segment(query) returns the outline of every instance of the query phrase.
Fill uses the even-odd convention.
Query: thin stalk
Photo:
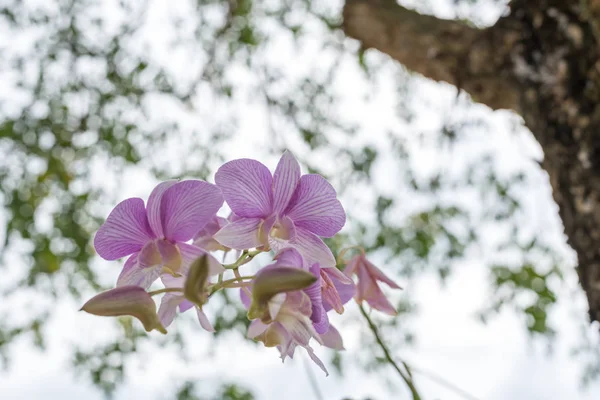
[[[364,318],[367,320],[369,327],[373,334],[380,348],[381,348],[388,363],[392,365],[404,381],[412,394],[413,400],[422,400],[415,386],[409,371],[405,372],[401,369],[399,365],[393,359],[389,350],[380,335],[379,331],[377,327],[370,318],[360,303],[359,305],[359,309]]]
[[[249,262],[257,255],[263,252],[262,250],[258,250],[252,251],[244,250],[238,259],[234,263],[230,264],[222,264],[223,268],[228,269],[234,269],[234,270],[245,264]]]
[[[171,292],[183,292],[183,289],[181,288],[164,288],[162,289],[157,290],[153,291],[147,293],[151,296],[152,296],[164,293]]]

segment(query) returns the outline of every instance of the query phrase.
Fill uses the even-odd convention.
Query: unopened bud
[[[314,283],[318,278],[308,271],[299,268],[281,267],[266,268],[256,274],[253,282],[252,293],[252,303],[249,309],[248,315],[250,319],[259,318],[265,318],[267,313],[269,313],[268,306],[270,300],[278,294],[303,289]]]
[[[185,298],[200,307],[206,302],[206,288],[209,272],[209,261],[207,255],[203,255],[194,261],[191,265],[184,286],[184,294]]]
[[[160,321],[156,312],[156,305],[149,294],[141,287],[137,286],[122,286],[99,294],[95,296],[83,305],[82,310],[91,314],[101,316],[133,316],[141,321],[146,331],[149,332],[155,329],[164,334],[168,333]]]

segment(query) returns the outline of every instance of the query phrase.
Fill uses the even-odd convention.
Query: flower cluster
[[[335,236],[345,224],[346,216],[335,190],[322,176],[315,174],[301,175],[299,163],[288,150],[282,156],[273,174],[259,161],[248,159],[233,160],[220,167],[215,176],[216,185],[196,180],[162,182],[152,191],[146,204],[140,198],[130,198],[118,204],[96,234],[94,244],[97,253],[104,259],[115,260],[128,256],[115,288],[94,297],[81,308],[92,314],[106,316],[130,315],[139,319],[147,331],[156,330],[164,333],[179,312],[195,309],[201,326],[208,331],[215,331],[203,309],[211,295],[220,290],[236,288],[251,320],[248,337],[278,349],[282,359],[293,356],[297,346],[303,347],[317,364],[327,372],[310,345],[311,339],[325,346],[339,350],[343,349],[342,339],[337,329],[329,323],[328,312],[344,313],[344,305],[353,297],[359,302],[365,301],[375,309],[394,315],[395,311],[380,289],[378,281],[384,282],[393,288],[400,288],[366,259],[363,252],[350,260],[343,271],[336,267],[336,258],[321,238]],[[239,270],[261,252],[273,255],[273,262],[249,276],[243,276]],[[238,254],[236,261],[230,264],[222,264],[215,258],[216,252]],[[217,215],[225,201],[232,213],[226,218]],[[152,291],[147,291],[159,279],[165,287]],[[152,297],[160,294],[162,298],[158,311]],[[351,278],[357,275],[357,284]]]

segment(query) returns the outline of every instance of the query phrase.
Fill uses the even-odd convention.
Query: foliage
[[[271,2],[190,0],[169,11],[171,35],[162,46],[153,42],[152,21],[161,10],[161,3],[124,0],[107,5],[91,0],[63,0],[42,6],[14,0],[0,6],[0,29],[21,44],[0,43],[0,82],[11,82],[0,100],[0,191],[5,211],[6,228],[0,268],[11,277],[1,287],[7,305],[25,287],[49,298],[47,309],[26,321],[14,322],[20,310],[1,309],[0,352],[6,358],[16,337],[31,332],[34,343],[44,346],[44,328],[53,300],[68,294],[77,299],[106,285],[94,267],[90,239],[115,198],[124,172],[137,167],[153,172],[154,177],[209,176],[229,143],[249,133],[241,130],[245,113],[264,114],[270,152],[292,147],[309,170],[331,178],[350,206],[351,219],[345,235],[385,261],[391,272],[408,280],[434,273],[443,281],[478,247],[488,254],[491,298],[481,315],[484,320],[507,306],[524,316],[524,327],[533,334],[552,335],[548,314],[558,298],[554,290],[566,267],[562,256],[548,245],[547,237],[523,228],[526,218],[521,209],[529,187],[538,183],[535,162],[507,170],[493,145],[471,155],[473,139],[492,131],[486,116],[461,95],[445,92],[446,103],[436,103],[415,89],[430,85],[380,56],[346,40],[339,29],[341,4],[306,0],[280,0]],[[76,370],[89,372],[91,381],[109,395],[123,379],[127,361],[140,340],[149,340],[123,321],[119,329],[127,334],[94,349],[76,349],[73,359]],[[395,112],[394,121],[375,125],[346,111],[349,97],[376,98],[383,85],[395,90],[389,109],[368,112]],[[217,331],[235,326],[245,332],[244,309],[223,293],[224,306],[214,322]],[[434,123],[424,124],[424,108],[452,106]],[[224,388],[220,398],[251,399],[251,394],[232,386]],[[360,71],[361,81],[349,85],[345,70]],[[422,156],[435,161],[426,172],[418,170]],[[183,388],[176,398],[193,399],[192,386]],[[470,1],[460,1],[455,10],[471,11]],[[167,148],[181,155],[175,160],[165,156]],[[462,168],[450,168],[456,158],[462,160]],[[15,272],[14,259],[23,269]],[[408,316],[417,308],[406,306]],[[395,176],[392,187],[386,176]]]

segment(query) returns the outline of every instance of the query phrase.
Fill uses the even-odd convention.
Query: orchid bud
[[[149,294],[141,287],[137,286],[122,286],[99,294],[95,296],[83,305],[82,310],[93,315],[104,316],[122,316],[127,315],[135,317],[141,321],[146,331],[149,332],[155,329],[164,334],[168,333],[161,323],[156,312],[156,305]]]
[[[184,295],[186,299],[200,307],[207,301],[206,291],[205,290],[209,273],[209,261],[207,255],[203,255],[194,261],[191,265],[184,286]]]
[[[252,290],[252,303],[249,309],[248,315],[250,319],[262,318],[268,310],[269,301],[278,294],[303,289],[309,286],[317,280],[317,277],[311,273],[303,269],[286,267],[274,267],[265,269],[258,273],[254,279]]]

